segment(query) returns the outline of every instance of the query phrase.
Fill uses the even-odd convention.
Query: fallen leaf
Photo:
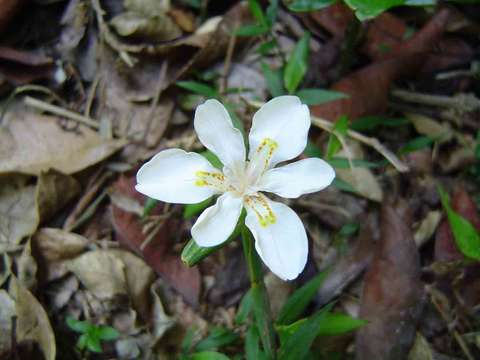
[[[120,295],[127,295],[128,291],[125,273],[125,264],[113,254],[107,251],[101,250],[89,251],[70,261],[67,264],[68,269],[73,272],[87,289],[98,298],[102,300],[108,300]]]
[[[35,203],[35,185],[26,185],[27,177],[9,177],[8,181],[4,179],[5,183],[1,184],[0,189],[0,253],[4,249],[14,245],[18,245],[22,239],[34,233],[39,223],[38,215]]]
[[[435,211],[429,211],[425,217],[420,221],[415,231],[414,236],[415,243],[417,244],[417,247],[420,247],[434,235],[440,222],[442,216],[440,211],[433,210]]]
[[[409,354],[408,355],[407,360],[434,360],[434,357],[432,349],[430,345],[423,335],[417,332],[414,344]]]
[[[36,190],[36,201],[41,222],[48,220],[59,210],[69,203],[80,191],[80,185],[73,177],[66,175],[54,170],[48,170],[47,172],[43,172],[39,175]]]
[[[406,118],[410,120],[419,134],[427,136],[435,139],[441,143],[448,142],[453,136],[453,132],[451,128],[448,123],[440,123],[434,119],[424,115],[413,113],[409,113],[405,113]]]
[[[372,261],[365,276],[361,300],[359,318],[369,321],[356,336],[356,359],[402,359],[406,357],[414,341],[417,322],[423,309],[424,297],[423,285],[420,279],[420,257],[410,229],[410,217],[409,210],[405,202],[399,202],[394,206],[384,203],[381,213],[381,236]]]
[[[16,314],[17,318],[16,335],[16,340],[18,344],[24,341],[32,341],[37,343],[42,351],[46,360],[55,360],[56,354],[56,347],[54,334],[46,312],[36,298],[25,288],[19,282],[13,274],[10,281],[10,293],[16,304]]]
[[[21,255],[16,259],[17,277],[20,284],[27,289],[33,291],[37,285],[37,281],[36,277],[37,273],[37,265],[35,260],[32,255],[31,246],[31,242],[29,239],[24,246]]]
[[[39,115],[34,113],[22,112],[8,112],[5,116],[4,120],[7,126],[0,129],[0,174],[14,172],[37,175],[50,169],[54,169],[64,174],[70,174],[80,171],[105,159],[120,149],[127,143],[123,140],[104,140],[95,132],[83,126],[79,133],[63,130],[59,124],[59,118]]]
[[[333,85],[330,90],[342,92],[350,96],[348,98],[336,100],[322,105],[312,106],[311,110],[314,115],[333,121],[337,120],[342,115],[346,115],[352,120],[364,115],[378,114],[385,111],[388,104],[388,94],[391,83],[397,78],[408,75],[410,76],[421,67],[425,59],[423,54],[427,54],[443,33],[451,13],[448,9],[442,9],[419,31],[408,41],[398,45],[376,62],[348,75]],[[374,88],[370,84],[375,84]]]
[[[200,289],[200,274],[197,267],[189,268],[182,263],[179,254],[175,254],[171,252],[171,246],[168,234],[173,234],[177,231],[171,222],[167,221],[160,228],[146,246],[141,247],[148,235],[143,232],[143,225],[141,219],[136,215],[125,211],[112,204],[112,220],[117,240],[126,247],[139,254],[145,259],[146,263],[150,266],[176,290],[184,297],[189,304],[197,305]],[[144,205],[145,201],[145,197],[134,190],[135,181],[134,177],[126,177],[122,176],[114,185],[115,191],[131,197]],[[157,208],[153,210],[152,215],[161,215],[161,210],[158,205]]]
[[[155,346],[165,333],[167,331],[175,324],[175,320],[171,317],[166,314],[159,293],[159,283],[153,284],[150,291],[153,298],[152,319],[152,328],[153,342],[151,346]]]
[[[12,322],[12,318],[16,317],[16,309],[14,301],[5,290],[1,289],[0,292],[0,334],[2,334],[0,337],[0,355],[10,350],[11,346]]]

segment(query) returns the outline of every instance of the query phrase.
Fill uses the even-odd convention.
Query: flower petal
[[[199,246],[210,247],[218,245],[227,240],[234,230],[242,210],[243,204],[242,198],[233,196],[229,193],[225,193],[217,199],[216,204],[207,208],[199,217],[191,229],[191,233],[193,238]]]
[[[308,158],[283,166],[266,171],[258,183],[258,187],[260,191],[264,191],[271,192],[286,198],[296,198],[302,195],[314,192],[319,191],[329,186],[335,177],[334,169],[326,162],[318,158]]]
[[[225,166],[229,167],[230,169],[235,170],[237,166],[243,166],[245,159],[245,147],[243,138],[241,133],[238,129],[234,128],[230,117],[224,106],[217,100],[211,99],[196,108],[194,123],[195,130],[200,140],[205,147],[215,153]]]
[[[259,148],[265,144],[274,146],[270,161],[270,168],[279,162],[292,159],[299,155],[305,148],[307,142],[308,132],[311,123],[309,111],[308,107],[302,103],[298,97],[294,96],[281,96],[273,99],[262,106],[255,114],[253,118],[252,127],[249,136],[250,151],[249,152],[249,159],[252,160]]]
[[[200,186],[195,183],[199,180],[196,174],[199,171],[215,173],[219,172],[202,156],[196,153],[188,153],[180,149],[168,149],[162,151],[157,154],[149,161],[143,165],[137,173],[137,184],[135,187],[137,191],[152,198],[166,202],[186,204],[197,203],[202,201],[219,192],[216,188],[208,186]]]
[[[308,242],[306,232],[301,220],[293,210],[284,204],[272,201],[267,199],[268,205],[273,213],[275,221],[266,224],[260,220],[257,212],[248,205],[245,223],[252,233],[255,239],[255,247],[259,255],[263,261],[274,274],[284,280],[290,280],[294,279],[301,273],[305,266],[308,254]]]

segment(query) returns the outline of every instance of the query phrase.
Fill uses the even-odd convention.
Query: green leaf
[[[239,28],[234,33],[238,36],[246,36],[244,37],[253,36],[258,36],[264,34],[269,31],[268,27],[266,27],[260,24],[255,24],[251,25],[246,25]]]
[[[212,204],[214,198],[212,197],[211,197],[199,203],[193,204],[186,204],[184,207],[183,214],[183,218],[187,220],[198,214],[204,210],[206,208]]]
[[[304,311],[315,295],[317,291],[323,282],[327,274],[327,271],[323,271],[317,275],[309,281],[304,285],[298,289],[289,297],[287,301],[281,309],[277,319],[277,324],[282,325],[291,323],[297,319]]]
[[[276,97],[285,94],[285,90],[283,85],[282,76],[282,69],[278,69],[272,70],[267,64],[262,62],[261,67],[263,73],[265,78],[267,87],[272,97]]]
[[[403,155],[423,149],[430,146],[435,140],[436,139],[426,136],[420,136],[410,141],[406,144],[399,150],[399,154]]]
[[[295,12],[306,12],[318,10],[329,6],[335,3],[337,1],[335,0],[292,0],[294,1],[289,1],[287,4],[288,9]]]
[[[102,349],[100,341],[98,337],[89,336],[86,343],[86,346],[89,351],[97,353],[101,353],[102,351]]]
[[[277,0],[270,0],[270,3],[266,10],[266,18],[268,26],[271,28],[275,22],[278,14],[279,1]]]
[[[434,5],[436,2],[436,0],[373,0],[368,1],[364,0],[345,0],[345,2],[354,10],[357,17],[361,21],[369,19],[375,17],[379,15],[383,12],[393,7],[402,5],[419,6]]]
[[[293,360],[302,359],[307,355],[312,344],[318,332],[318,330],[321,324],[325,319],[333,305],[334,304],[329,304],[314,315],[302,322],[296,331],[285,339],[284,343],[281,346],[278,355],[278,360]]]
[[[391,119],[378,116],[365,116],[367,117],[362,117],[355,120],[350,126],[351,129],[357,131],[364,131],[373,130],[381,126],[390,127],[396,127],[405,125],[410,123],[409,119],[403,118],[395,119]]]
[[[357,194],[357,192],[353,186],[347,182],[337,177],[333,180],[332,185],[340,190],[352,193]]]
[[[273,40],[262,43],[256,50],[256,54],[257,53],[263,56],[268,55],[272,49],[273,50],[277,45],[277,43],[275,39],[273,39]]]
[[[326,336],[341,335],[355,330],[358,328],[363,326],[368,323],[368,321],[352,317],[346,314],[338,313],[328,313],[326,316],[324,321],[320,324],[317,335],[320,336]]]
[[[448,194],[439,185],[438,190],[442,204],[447,214],[448,220],[457,245],[459,249],[466,257],[477,260],[480,260],[480,234],[472,224],[466,219],[452,209],[449,200]]]
[[[361,224],[352,222],[353,223],[348,223],[344,224],[338,232],[339,235],[345,237],[350,236],[354,234],[359,230],[360,225]]]
[[[341,116],[336,122],[332,132],[329,137],[329,140],[327,145],[326,160],[331,159],[332,156],[340,150],[342,146],[340,141],[337,135],[344,135],[347,133],[349,122],[347,116]]]
[[[222,170],[223,168],[223,164],[215,154],[209,150],[206,150],[200,153],[200,155],[204,156],[211,164],[213,166],[218,169]]]
[[[176,85],[182,88],[190,91],[194,93],[202,95],[209,98],[218,98],[219,94],[217,90],[209,85],[195,81],[179,81],[175,83],[177,84]]]
[[[260,336],[257,328],[255,324],[253,324],[248,328],[245,340],[245,352],[246,360],[259,360],[266,359],[265,354],[261,351],[260,346]]]
[[[191,360],[229,360],[229,357],[221,353],[212,351],[203,351],[205,352],[200,352],[192,354],[189,358]]]
[[[263,12],[262,8],[259,3],[258,0],[248,0],[248,4],[251,12],[252,14],[259,23],[265,27],[268,27],[267,21]]]
[[[142,217],[147,217],[155,207],[157,205],[158,201],[158,200],[151,198],[147,198],[147,199],[145,202]]]
[[[224,104],[231,118],[233,126],[240,131],[244,140],[245,142],[246,140],[246,134],[243,122],[241,120],[237,115],[235,111],[234,112],[235,105],[227,103]],[[223,166],[222,164],[222,168],[223,170]]]
[[[80,336],[77,342],[76,347],[81,350],[85,349],[87,345],[87,342],[89,338],[87,334],[85,333]]]
[[[314,157],[323,158],[323,154],[319,147],[315,144],[309,140],[308,139],[307,143],[304,153],[307,157]]]
[[[85,321],[81,321],[74,318],[70,316],[67,316],[66,321],[68,327],[72,330],[79,333],[85,333],[89,331],[92,326],[89,322]]]
[[[98,329],[98,337],[102,340],[108,341],[117,339],[120,335],[118,331],[114,328],[109,326],[100,326]]]
[[[329,90],[313,88],[303,89],[299,90],[296,94],[301,100],[304,103],[308,105],[318,105],[330,102],[336,100],[350,97],[346,94],[341,92]]]
[[[303,79],[307,71],[309,50],[310,33],[306,31],[302,38],[297,44],[294,49],[289,58],[284,72],[284,83],[286,90],[287,88],[288,93],[293,94]]]
[[[198,331],[194,328],[191,327],[187,329],[187,332],[184,337],[181,344],[181,350],[183,355],[185,355],[189,353],[192,347],[193,341],[197,332]]]
[[[247,320],[249,316],[252,311],[253,303],[252,295],[251,294],[251,290],[249,289],[245,294],[242,299],[239,305],[235,318],[235,323],[239,325],[245,323]]]
[[[198,343],[195,347],[195,351],[200,351],[215,350],[224,346],[232,343],[239,339],[239,335],[228,329],[221,327],[216,327],[211,330],[209,335],[203,340]]]

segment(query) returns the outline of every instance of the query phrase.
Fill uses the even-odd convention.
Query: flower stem
[[[254,244],[252,235],[247,227],[243,225],[241,235],[242,233],[243,249],[249,271],[251,286],[251,292],[253,300],[253,307],[254,315],[259,331],[264,350],[268,359],[275,359],[275,348],[276,348],[272,317],[267,293],[263,278],[263,273],[260,259],[254,248]]]

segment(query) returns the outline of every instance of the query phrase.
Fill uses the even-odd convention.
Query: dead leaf
[[[32,341],[37,343],[42,351],[46,360],[55,360],[56,354],[56,347],[54,334],[46,312],[36,298],[25,288],[19,282],[13,274],[10,281],[10,291],[12,296],[16,303],[16,313],[17,317],[16,338],[18,343],[25,341]]]
[[[0,292],[0,351],[0,355],[10,350],[11,346],[12,323],[12,319],[16,314],[15,303],[14,301],[5,290],[1,289]]]
[[[83,236],[60,229],[54,228],[40,228],[35,234],[33,238],[33,244],[35,249],[46,262],[55,262],[72,258],[82,253],[87,247],[90,241]]]
[[[400,202],[394,206],[386,204],[382,207],[381,220],[381,236],[372,261],[365,276],[361,301],[359,317],[369,322],[356,334],[356,359],[381,359],[385,360],[398,359],[405,359],[414,341],[416,326],[422,311],[424,299],[423,285],[420,279],[420,260],[417,248],[410,230],[410,217],[409,210],[405,202]]]
[[[4,183],[0,187],[0,254],[6,248],[10,246],[18,245],[23,238],[33,234],[37,227],[39,222],[38,215],[35,203],[35,185],[26,185],[27,177],[10,177],[7,179],[3,179]]]
[[[174,234],[177,230],[172,222],[166,221],[157,231],[147,245],[142,248],[144,242],[148,235],[143,232],[143,224],[138,216],[112,205],[112,220],[117,240],[122,244],[142,256],[149,265],[191,304],[196,305],[200,292],[200,274],[197,268],[188,268],[182,262],[179,254],[175,254],[171,252],[171,240],[167,234]],[[145,197],[134,190],[135,180],[134,176],[127,178],[123,176],[113,185],[116,191],[132,198],[144,205]],[[152,215],[159,215],[162,213],[159,205],[152,213]]]
[[[441,212],[435,210],[433,211],[429,211],[425,217],[419,223],[415,231],[414,236],[415,243],[417,244],[417,247],[421,247],[427,241],[431,238],[437,229],[441,219]]]
[[[171,317],[166,314],[159,294],[160,290],[159,282],[153,284],[150,290],[153,300],[152,317],[153,319],[152,324],[152,328],[153,342],[151,346],[155,346],[165,333],[167,331],[175,324],[175,320]]]
[[[37,263],[32,255],[31,246],[31,241],[29,240],[24,246],[23,250],[20,256],[16,262],[17,266],[17,277],[20,284],[27,289],[33,291],[37,285],[37,281],[36,277],[37,273]]]
[[[0,265],[0,287],[3,286],[3,285],[10,275],[11,273],[11,260],[7,253],[3,253],[1,256]]]
[[[424,115],[413,113],[404,113],[405,117],[410,120],[419,134],[431,137],[437,139],[437,141],[441,143],[448,142],[453,136],[453,132],[451,128],[448,123],[440,123],[434,119]]]
[[[107,251],[101,250],[89,251],[70,261],[67,264],[68,269],[74,273],[80,281],[87,289],[98,298],[102,300],[108,300],[113,298],[118,295],[127,295],[128,293],[125,271],[125,264],[113,254]]]
[[[388,103],[388,94],[391,83],[396,79],[405,75],[411,76],[422,65],[425,58],[424,54],[428,52],[443,33],[451,12],[447,9],[442,9],[418,32],[409,40],[399,45],[383,56],[380,60],[345,77],[333,85],[330,89],[348,94],[349,98],[333,101],[322,105],[312,106],[311,110],[314,115],[333,121],[337,120],[339,116],[346,115],[352,120],[364,115],[378,114],[386,110]],[[374,88],[370,84],[375,84]]]
[[[136,200],[132,198],[115,191],[113,189],[108,192],[112,203],[117,207],[125,211],[141,216],[143,215],[143,206]]]
[[[9,125],[0,129],[0,173],[18,172],[27,174],[38,175],[43,171],[54,169],[65,174],[71,174],[82,170],[107,158],[126,144],[124,140],[104,140],[92,130],[83,126],[78,133],[64,130],[60,126],[58,118],[25,112],[8,112],[3,120]]]
[[[423,335],[417,332],[413,347],[408,355],[407,360],[434,360],[434,356],[430,345]]]
[[[46,172],[42,172],[38,178],[36,193],[36,200],[41,223],[49,219],[59,210],[69,203],[80,191],[80,185],[73,177],[66,175],[54,170],[49,170]]]

